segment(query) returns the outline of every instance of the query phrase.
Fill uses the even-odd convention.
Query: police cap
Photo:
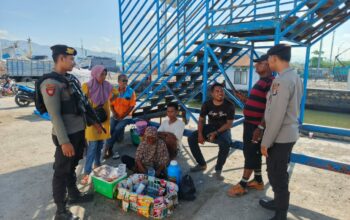
[[[71,55],[75,56],[77,53],[77,52],[74,48],[66,46],[67,45],[55,45],[50,48],[52,51],[52,55],[61,55],[59,54],[66,55]]]

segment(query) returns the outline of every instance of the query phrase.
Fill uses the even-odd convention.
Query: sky
[[[82,41],[85,48],[100,52],[100,51],[111,52],[116,54],[120,52],[119,22],[118,13],[118,0],[21,0],[1,0],[0,15],[0,38],[12,40],[25,40],[29,37],[35,42],[43,45],[64,44],[70,45],[76,47],[80,47]],[[335,33],[333,56],[337,54],[338,50],[341,52],[350,47],[350,21],[348,21],[338,28]],[[323,46],[324,56],[329,58],[331,47],[332,33],[323,39]],[[305,53],[305,49],[297,49],[293,51],[293,61],[304,62]],[[343,59],[350,59],[350,51],[342,56]],[[315,44],[311,51],[317,50],[320,44]]]
[[[0,38],[12,40],[24,40],[30,37],[32,41],[44,45],[51,45],[60,43],[77,47],[81,47],[81,39],[85,48],[97,51],[103,51],[117,53],[120,44],[119,35],[118,6],[117,0],[21,0],[1,0],[0,7]]]

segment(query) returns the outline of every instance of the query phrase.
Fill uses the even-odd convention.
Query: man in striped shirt
[[[243,112],[245,119],[244,124],[243,141],[244,147],[243,149],[245,160],[243,176],[240,182],[228,190],[228,196],[239,196],[248,193],[247,188],[262,190],[264,189],[264,185],[261,174],[261,167],[262,159],[260,149],[260,144],[265,126],[263,119],[266,105],[266,96],[271,86],[273,79],[272,72],[268,65],[268,55],[263,55],[259,58],[254,60],[256,72],[259,74],[260,78],[253,87],[248,98],[237,92],[236,96],[242,100],[245,104]],[[254,179],[248,182],[249,179],[254,170]]]

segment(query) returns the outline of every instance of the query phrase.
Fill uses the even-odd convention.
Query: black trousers
[[[289,175],[287,171],[291,153],[295,142],[291,143],[274,143],[272,147],[268,149],[268,156],[266,160],[268,177],[274,193],[274,198],[277,210],[280,211],[287,211],[289,206],[290,193],[288,189],[289,179]]]
[[[247,169],[251,169],[253,170],[257,169],[261,169],[262,159],[262,157],[260,147],[260,143],[254,143],[252,142],[253,134],[258,125],[247,123],[245,121],[244,126],[243,139],[243,143],[244,147],[243,148],[243,152],[245,160],[244,168]]]
[[[218,156],[215,168],[216,171],[220,171],[222,170],[227,158],[229,154],[230,147],[232,146],[232,142],[231,133],[230,129],[218,135],[214,141],[214,143],[218,144],[219,145],[219,149]],[[202,166],[206,165],[206,162],[198,144],[198,131],[194,131],[188,138],[188,143],[192,154],[198,164]],[[217,130],[218,129],[210,125],[204,125],[203,130],[203,135],[206,140],[209,133],[213,132]]]
[[[79,192],[76,185],[76,179],[77,181],[75,170],[79,162],[79,160],[83,158],[84,149],[86,148],[85,131],[83,130],[76,133],[68,135],[70,141],[74,148],[75,152],[75,156],[71,157],[67,157],[63,155],[62,149],[58,142],[56,135],[52,135],[53,142],[56,146],[55,159],[53,167],[54,171],[52,183],[53,195],[54,201],[56,204],[60,204],[65,203],[67,190],[69,195],[73,196]]]

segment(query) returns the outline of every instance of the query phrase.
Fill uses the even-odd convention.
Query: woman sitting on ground
[[[103,147],[104,143],[110,136],[110,101],[113,97],[113,95],[118,95],[118,90],[112,86],[109,82],[105,81],[107,70],[103,65],[97,65],[92,68],[91,73],[91,79],[89,82],[82,84],[82,89],[89,99],[89,101],[93,108],[100,106],[102,107],[106,114],[106,120],[102,123],[102,127],[106,130],[105,134],[100,127],[96,126],[88,126],[85,131],[85,135],[88,145],[84,170],[84,176],[81,181],[83,185],[87,184],[89,180],[89,174],[91,174],[93,162],[95,167],[101,166],[101,151]]]
[[[169,162],[169,154],[166,145],[164,141],[158,138],[158,133],[156,128],[152,126],[148,126],[145,131],[142,142],[139,145],[136,151],[136,155],[135,159],[129,156],[125,155],[121,158],[122,162],[125,163],[128,168],[129,169],[139,173],[143,173],[147,174],[149,168],[153,168],[156,172],[156,177],[161,177],[161,178],[165,176],[165,169]]]

